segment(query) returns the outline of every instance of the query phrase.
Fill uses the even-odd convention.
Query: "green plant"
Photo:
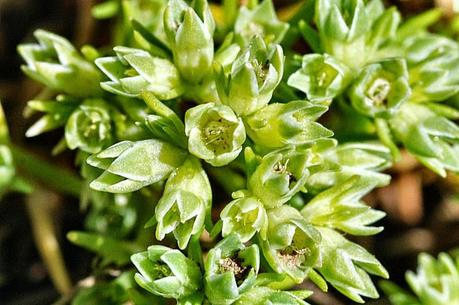
[[[447,170],[459,171],[458,147],[459,129],[453,120],[459,118],[458,110],[447,100],[458,92],[459,45],[455,41],[426,32],[410,34],[409,27],[417,27],[416,22],[401,23],[401,16],[395,8],[386,9],[380,0],[327,0],[305,1],[306,9],[314,3],[313,14],[302,14],[303,8],[288,22],[278,20],[271,0],[251,1],[241,6],[235,0],[226,0],[212,11],[206,0],[146,0],[118,1],[110,0],[96,6],[92,13],[101,18],[114,17],[121,12],[112,52],[85,46],[79,51],[64,38],[42,30],[34,32],[39,43],[19,45],[18,49],[25,61],[24,72],[50,89],[50,99],[29,101],[27,109],[45,113],[26,133],[31,137],[61,127],[65,134],[53,151],[57,153],[67,148],[76,151],[76,162],[83,178],[82,203],[89,211],[86,222],[87,232],[69,232],[69,240],[96,253],[101,258],[98,268],[115,268],[121,274],[111,279],[98,278],[93,287],[79,289],[71,304],[81,305],[104,289],[104,298],[115,304],[165,304],[167,299],[173,299],[179,304],[305,304],[310,291],[292,289],[308,279],[324,291],[331,285],[353,301],[364,303],[363,297],[379,298],[370,275],[388,278],[388,273],[378,260],[363,247],[348,239],[346,235],[367,236],[379,233],[383,228],[371,226],[386,214],[365,204],[362,198],[375,188],[387,185],[391,177],[382,172],[399,159],[399,147],[404,147],[421,162],[443,177]],[[7,186],[14,171],[7,148],[0,151],[4,181]],[[299,31],[313,54],[295,54],[291,45]],[[209,233],[210,240],[204,248],[200,238]],[[225,17],[215,21],[218,10],[223,10]]]

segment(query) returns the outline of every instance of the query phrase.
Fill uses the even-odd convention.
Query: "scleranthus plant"
[[[240,2],[224,0],[222,5],[209,4],[206,0],[134,0],[105,2],[92,11],[99,17],[121,16],[117,44],[100,50],[87,46],[79,51],[63,37],[41,30],[34,32],[39,43],[20,45],[18,49],[27,64],[22,67],[25,73],[51,90],[50,98],[33,100],[28,103],[28,113],[37,111],[45,113],[25,134],[31,137],[58,128],[64,128],[63,137],[53,152],[73,149],[85,183],[82,204],[89,210],[85,232],[70,232],[67,237],[73,242],[94,252],[101,257],[99,269],[109,267],[118,271],[116,279],[97,278],[92,287],[80,289],[72,304],[83,305],[88,296],[103,291],[113,304],[165,304],[170,301],[185,305],[307,304],[305,300],[312,292],[295,287],[309,280],[326,292],[329,284],[353,301],[364,303],[365,298],[379,298],[371,276],[388,278],[388,272],[368,250],[351,240],[350,235],[367,236],[379,233],[383,227],[371,226],[386,214],[367,205],[362,198],[374,189],[388,184],[391,177],[382,172],[396,161],[403,146],[422,163],[441,175],[459,170],[459,128],[452,120],[459,118],[459,111],[446,101],[459,91],[459,46],[456,42],[426,32],[410,35],[396,8],[385,8],[380,0],[318,0],[304,4],[313,11],[302,15],[303,9],[289,23],[279,20],[271,0]],[[1,188],[9,186],[14,172],[9,148],[0,142]],[[299,40],[295,33],[302,34],[312,53],[295,55],[292,41]],[[349,138],[370,140],[349,142]]]

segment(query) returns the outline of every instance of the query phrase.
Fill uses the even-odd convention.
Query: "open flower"
[[[289,200],[298,192],[303,188],[309,174],[308,167],[315,162],[312,151],[298,148],[284,148],[268,153],[259,161],[245,160],[249,162],[259,162],[254,171],[248,178],[248,188],[256,197],[260,199],[266,209],[277,207],[283,204]],[[253,152],[246,151],[246,156],[255,159],[257,158],[251,155]]]
[[[206,174],[202,168],[199,161],[193,157],[189,157],[184,163],[171,174],[166,184],[164,192],[156,207],[155,216],[157,222],[156,233],[156,238],[161,241],[166,235],[172,232],[177,240],[180,249],[186,248],[192,235],[199,234],[203,229],[206,212],[210,209],[212,193],[209,181]]]
[[[215,24],[213,18],[206,0],[198,0],[193,2],[194,7],[190,7],[184,0],[170,0],[164,14],[164,27],[174,58],[174,62],[184,79],[193,84],[198,83],[211,72],[214,53],[213,33],[215,28]]]
[[[315,105],[307,101],[303,101],[299,100],[286,103],[276,103],[270,104],[244,119],[249,137],[257,144],[263,146],[271,148],[280,148],[289,145],[300,145],[310,143],[321,138],[333,136],[333,132],[324,127],[319,123],[315,122],[322,114],[328,110],[328,107],[320,105]]]
[[[102,99],[86,99],[70,116],[66,124],[65,131],[65,137],[67,144],[70,149],[74,149],[78,148],[89,153],[97,153],[109,144],[112,140],[111,119],[108,105]]]
[[[19,52],[27,64],[21,67],[24,72],[31,78],[42,83],[48,87],[57,91],[71,95],[81,97],[97,96],[101,94],[101,90],[99,84],[101,77],[100,73],[94,65],[81,56],[70,42],[64,38],[55,34],[42,30],[36,30],[34,34],[40,44],[23,44],[18,47]]]
[[[242,149],[242,145],[246,138],[245,129],[241,119],[237,117],[229,107],[221,104],[207,103],[208,104],[199,105],[188,110],[185,115],[185,132],[188,137],[188,148],[190,152],[197,157],[202,159],[214,166],[222,166],[228,164],[238,156]]]
[[[220,305],[227,305],[232,304],[245,292],[252,288],[255,283],[256,277],[258,273],[260,262],[259,249],[257,245],[246,247],[240,240],[237,235],[230,235],[220,242],[213,248],[209,252],[206,258],[205,265],[205,292],[207,297],[211,304]]]
[[[304,92],[309,100],[315,102],[327,102],[339,95],[349,82],[350,74],[349,68],[348,68],[331,56],[326,54],[308,54],[303,56],[302,67],[290,76],[288,80],[288,85]]]
[[[383,117],[387,118],[395,113],[403,103],[407,101],[410,96],[411,90],[408,81],[408,72],[405,60],[400,58],[384,60],[365,66],[353,84],[349,91],[349,95],[353,106],[356,110],[365,115],[372,117]]]
[[[255,37],[246,49],[241,52],[233,63],[229,72],[225,71],[222,66],[216,66],[216,83],[218,94],[222,103],[231,107],[236,114],[243,116],[253,113],[268,104],[271,99],[274,90],[282,79],[284,67],[284,58],[283,51],[280,45],[276,45],[269,47],[265,43],[260,37]]]
[[[267,215],[264,206],[257,198],[248,196],[248,197],[237,198],[228,204],[221,212],[221,219],[223,223],[222,234],[224,237],[232,234],[237,234],[240,238],[242,242],[248,242],[258,231],[262,236],[266,236],[267,220]]]
[[[178,250],[159,245],[149,246],[147,251],[134,254],[131,259],[139,272],[135,276],[136,282],[144,289],[154,294],[167,298],[180,299],[194,294],[201,286],[202,279],[199,266],[192,260],[188,258]]]
[[[321,241],[320,233],[311,225],[306,222],[298,210],[288,205],[284,205],[278,208],[269,210],[268,215],[268,231],[267,238],[261,242],[261,246],[264,256],[271,267],[278,273],[286,273],[296,282],[301,283],[306,277],[308,273],[315,264],[319,262],[319,245]]]

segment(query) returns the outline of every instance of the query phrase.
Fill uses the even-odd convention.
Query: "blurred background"
[[[459,177],[450,176],[443,180],[426,169],[418,166],[417,161],[405,154],[403,160],[391,170],[393,180],[390,186],[370,194],[366,201],[387,212],[388,216],[380,222],[386,228],[382,233],[370,238],[362,238],[357,241],[372,251],[389,271],[393,280],[404,286],[403,276],[406,270],[415,268],[417,255],[421,250],[436,254],[441,251],[449,251],[459,246]],[[57,156],[51,156],[50,152],[55,143],[60,139],[60,131],[50,133],[31,139],[25,139],[24,132],[34,119],[24,117],[25,103],[41,92],[40,85],[24,77],[20,69],[21,62],[15,47],[22,42],[33,41],[32,32],[38,28],[43,28],[67,37],[78,47],[88,43],[101,48],[110,41],[112,21],[95,21],[91,15],[91,7],[99,1],[89,0],[0,0],[0,98],[6,114],[12,140],[15,145],[25,149],[34,156],[50,162],[69,171],[73,169],[73,154],[67,151]],[[0,202],[0,304],[17,305],[65,304],[66,300],[61,300],[37,249],[33,229],[39,219],[30,218],[31,204],[38,206],[46,220],[51,222],[62,251],[66,267],[73,283],[82,280],[90,270],[92,257],[89,253],[69,243],[64,237],[67,231],[81,228],[83,216],[76,198],[59,194],[43,185],[39,187],[40,191],[28,195],[6,194]],[[454,24],[453,3],[448,0],[431,1],[425,0],[401,0],[386,3],[397,5],[405,16],[409,16],[437,6],[444,10],[444,22],[438,26],[440,30],[457,39],[457,31]],[[352,303],[336,294],[322,294],[317,292],[310,303],[340,305]],[[281,11],[298,1],[290,0],[274,1]],[[389,304],[383,300],[377,300],[367,304]]]

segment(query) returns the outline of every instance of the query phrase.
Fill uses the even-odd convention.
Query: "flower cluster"
[[[205,0],[134,0],[99,4],[93,12],[101,18],[113,16],[112,12],[122,12],[122,40],[110,51],[100,51],[88,46],[79,51],[65,38],[40,30],[35,33],[39,43],[18,46],[25,63],[24,72],[53,91],[47,99],[33,100],[28,103],[28,113],[39,111],[45,113],[26,133],[31,137],[63,126],[65,134],[54,150],[75,149],[85,184],[83,206],[89,209],[86,226],[91,233],[71,232],[67,237],[73,242],[97,253],[103,265],[127,266],[130,259],[136,268],[135,281],[144,291],[132,284],[132,269],[123,274],[131,279],[125,287],[114,280],[92,289],[107,289],[119,303],[162,304],[171,298],[184,305],[306,304],[310,291],[290,289],[308,279],[326,292],[329,284],[354,301],[364,303],[363,297],[378,298],[378,293],[369,275],[387,278],[388,274],[379,261],[364,248],[348,239],[346,235],[368,236],[379,233],[383,228],[371,226],[386,215],[365,204],[362,198],[373,189],[388,184],[391,177],[381,172],[396,162],[400,147],[404,147],[425,165],[441,175],[447,170],[459,171],[459,127],[451,120],[459,117],[458,109],[445,101],[459,91],[459,45],[454,41],[425,32],[412,35],[395,8],[386,9],[380,0],[316,0],[312,15],[287,23],[278,19],[271,0],[251,1],[244,5],[225,0],[222,6],[212,6]],[[13,173],[10,153],[0,145],[0,170],[7,172],[0,182],[3,186]],[[295,40],[295,33],[301,33],[313,54],[293,54],[287,42]],[[83,289],[77,298],[81,304],[94,292]],[[355,141],[351,143],[345,133],[349,129]]]

